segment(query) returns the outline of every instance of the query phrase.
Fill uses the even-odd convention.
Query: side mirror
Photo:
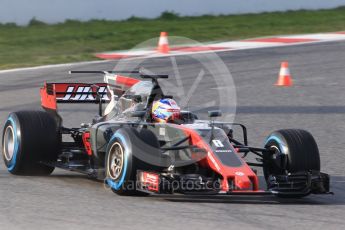
[[[208,116],[211,118],[217,117],[221,117],[222,116],[222,112],[219,110],[211,110],[213,111],[208,111]]]
[[[142,118],[146,115],[146,111],[145,110],[143,111],[134,111],[131,113],[131,117],[135,117]]]

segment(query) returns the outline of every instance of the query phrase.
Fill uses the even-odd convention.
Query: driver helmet
[[[172,122],[176,119],[180,119],[180,108],[174,100],[169,98],[165,98],[154,102],[152,108],[152,119],[160,123]]]

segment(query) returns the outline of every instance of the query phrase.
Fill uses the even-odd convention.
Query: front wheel
[[[320,159],[318,147],[312,135],[308,132],[304,130],[294,129],[287,129],[285,130],[279,130],[274,132],[266,139],[265,146],[270,151],[269,155],[266,155],[264,163],[264,173],[267,184],[269,185],[272,178],[285,178],[289,175],[296,175],[296,179],[302,178],[301,176],[297,177],[297,175],[303,175],[303,173],[315,171],[320,172]],[[299,193],[291,190],[293,192],[289,193],[280,192],[276,195],[280,197],[302,197],[308,195],[310,192],[303,192]],[[290,190],[281,187],[276,190],[280,191],[290,191]],[[301,182],[297,181],[296,185]],[[303,180],[300,184],[304,184]],[[285,180],[284,182],[280,184],[285,184]]]
[[[136,182],[137,170],[154,170],[160,168],[153,162],[145,161],[144,157],[140,157],[140,154],[147,154],[148,158],[157,159],[160,157],[159,144],[158,140],[154,134],[150,130],[143,129],[139,131],[133,128],[121,128],[115,132],[108,145],[105,158],[105,170],[106,176],[105,183],[110,187],[112,191],[119,195],[145,195],[141,192],[137,191]]]

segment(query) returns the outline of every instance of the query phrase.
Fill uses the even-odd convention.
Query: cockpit
[[[139,116],[133,114],[141,114],[144,121],[149,122],[155,122],[152,118],[151,113],[154,102],[161,99],[166,98],[172,98],[172,96],[168,96],[164,94],[159,84],[158,83],[157,79],[150,81],[147,80],[139,81],[132,86],[128,89],[121,95],[119,97],[113,94],[110,102],[107,106],[105,110],[105,114],[102,120],[108,120],[112,119],[121,120],[137,120]],[[179,123],[193,123],[197,116],[191,112],[185,111],[180,111],[180,117],[173,122]],[[108,92],[113,92],[117,89],[110,84],[108,84]]]
[[[153,101],[164,97],[163,93],[159,85],[154,81],[148,81],[139,81],[118,97],[117,95],[112,94],[110,103],[107,106],[105,110],[105,116],[107,120],[114,118],[128,118],[132,116],[134,111],[150,111]],[[111,86],[108,88],[108,92],[113,92],[117,89]]]
[[[149,81],[140,81],[134,85],[123,94],[119,99],[117,103],[117,108],[119,112],[120,113],[124,113],[131,112],[139,110],[146,110],[148,105],[148,101],[152,91],[153,87],[153,83]]]

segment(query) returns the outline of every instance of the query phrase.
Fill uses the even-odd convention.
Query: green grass
[[[103,51],[128,49],[145,40],[158,36],[160,31],[168,31],[170,36],[182,36],[199,41],[230,40],[272,35],[338,31],[345,30],[345,6],[338,9],[313,11],[291,11],[283,13],[271,13],[235,15],[188,17],[180,17],[172,13],[163,13],[161,17],[151,20],[132,17],[124,21],[116,21],[94,20],[83,22],[68,20],[61,24],[48,25],[33,19],[28,26],[23,27],[12,24],[0,24],[0,69],[4,69],[49,64],[95,60],[94,53]]]

